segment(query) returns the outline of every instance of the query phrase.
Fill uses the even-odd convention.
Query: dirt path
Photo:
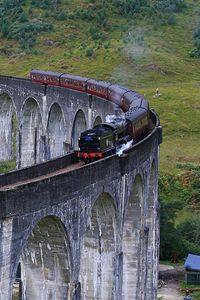
[[[178,281],[177,283],[173,281],[168,281],[165,286],[158,289],[158,298],[161,297],[163,297],[163,300],[182,300],[184,299],[184,295],[183,297],[178,290]]]
[[[162,297],[163,300],[183,300],[184,298],[184,297],[179,291],[179,280],[174,278],[172,279],[165,280],[165,285],[158,289],[158,299]],[[170,266],[160,265],[159,268],[160,271],[174,270],[174,267]]]

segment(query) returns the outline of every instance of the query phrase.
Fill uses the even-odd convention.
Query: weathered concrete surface
[[[121,158],[115,155],[88,165],[74,171],[5,191],[0,191],[1,216],[0,245],[0,276],[2,299],[11,300],[12,284],[15,278],[18,264],[21,264],[24,299],[30,300],[41,299],[99,299],[103,300],[118,299],[141,299],[152,300],[156,299],[158,256],[159,239],[156,237],[158,225],[157,175],[158,171],[158,144],[159,134],[156,129],[151,137],[131,150],[125,157]],[[5,175],[14,177],[13,173]]]
[[[71,267],[69,243],[64,227],[58,219],[51,217],[45,217],[36,226],[27,241],[22,253],[20,261],[23,286],[23,294],[24,299],[67,299],[70,292],[70,275]]]
[[[9,96],[5,94],[0,94],[0,112],[1,110],[0,117],[0,129],[1,127],[0,134],[0,139],[1,143],[0,152],[0,159],[4,158],[2,159],[8,160],[12,158],[13,156],[13,146],[12,148],[13,142],[13,123],[14,109],[13,104]]]

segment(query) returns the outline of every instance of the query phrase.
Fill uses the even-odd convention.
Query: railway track
[[[47,179],[51,177],[52,177],[65,173],[67,173],[73,170],[81,168],[81,167],[86,164],[83,162],[76,162],[76,163],[69,165],[65,167],[52,172],[48,173],[47,174],[36,177],[30,179],[26,179],[21,181],[19,181],[0,187],[0,192],[3,191],[5,191],[15,189],[20,186],[35,182],[36,182]]]

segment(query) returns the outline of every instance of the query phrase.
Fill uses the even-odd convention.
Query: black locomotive
[[[117,127],[110,123],[103,123],[96,126],[92,129],[86,131],[82,133],[79,139],[79,145],[78,158],[87,162],[104,157],[105,156],[116,153],[117,147],[123,143],[127,142],[130,138],[127,133],[127,126]]]
[[[129,112],[125,113],[125,120],[122,124],[116,120],[116,122],[104,123],[97,125],[93,129],[82,132],[79,141],[79,145],[78,158],[86,162],[89,162],[106,156],[117,153],[123,145],[132,140],[132,144],[133,144],[145,137],[149,133],[149,129],[153,126],[150,123],[149,112],[143,108],[137,108],[139,109],[132,108]]]

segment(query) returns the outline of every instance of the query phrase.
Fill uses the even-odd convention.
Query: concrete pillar
[[[0,94],[0,146],[0,160],[9,160],[13,159],[14,137],[14,107],[12,101],[12,100],[8,95],[3,93],[4,94]]]
[[[1,240],[0,249],[0,299],[4,300],[11,300],[12,293],[12,289],[11,284],[12,286],[11,269],[11,259],[12,239],[12,233],[13,229],[12,224],[12,219],[8,219],[0,222],[0,242]]]
[[[107,300],[114,299],[114,271],[115,267],[114,263],[115,253],[115,240],[116,222],[115,211],[111,197],[107,194],[102,194],[93,207],[91,215],[88,221],[88,227],[84,238],[81,256],[80,274],[81,292],[81,299],[84,300],[94,299],[103,300]]]
[[[60,107],[57,103],[54,103],[51,108],[50,112],[49,113],[47,129],[48,138],[48,142],[50,154],[50,158],[54,158],[59,156],[64,155],[64,142],[66,137],[64,116]]]
[[[25,103],[24,108],[23,106],[21,121],[20,126],[19,141],[20,167],[25,167],[42,161],[41,144],[41,138],[43,130],[42,121],[40,110],[37,103],[33,98],[29,98]]]
[[[122,300],[135,300],[142,299],[138,296],[141,294],[141,286],[139,285],[140,279],[141,257],[140,258],[141,248],[141,229],[142,209],[141,210],[143,199],[143,191],[141,177],[137,176],[133,184],[127,206],[125,209],[124,225],[123,232],[123,288],[122,286],[123,295]]]

